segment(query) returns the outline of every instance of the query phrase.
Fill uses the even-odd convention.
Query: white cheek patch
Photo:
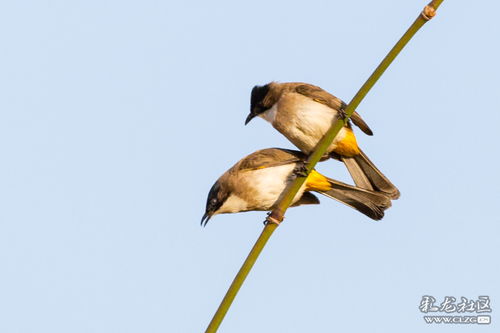
[[[226,199],[226,200],[220,208],[216,211],[214,215],[216,214],[227,213],[234,213],[247,210],[248,206],[248,203],[244,200],[236,195],[232,194]]]
[[[275,103],[271,108],[264,112],[259,115],[259,117],[260,117],[271,123],[273,123],[276,117],[277,109],[277,104],[279,103]]]

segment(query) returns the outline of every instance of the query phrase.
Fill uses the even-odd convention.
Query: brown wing
[[[234,167],[235,171],[250,170],[260,169],[284,165],[301,161],[305,160],[307,157],[306,155],[298,151],[276,148],[269,148],[254,152],[238,162]]]
[[[317,102],[324,104],[335,110],[345,109],[346,105],[343,101],[327,92],[319,87],[313,85],[307,84],[304,84],[296,86],[295,91],[307,97],[312,99]],[[373,132],[356,111],[354,111],[350,118],[356,126],[358,126],[365,134],[369,135],[373,135]]]

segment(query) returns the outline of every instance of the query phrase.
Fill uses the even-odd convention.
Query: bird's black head
[[[265,100],[268,93],[270,89],[270,84],[267,84],[263,86],[256,86],[252,89],[251,96],[251,103],[250,114],[246,117],[245,125],[247,124],[255,117],[269,109],[270,105],[266,105]]]
[[[206,226],[206,225],[210,219],[217,211],[223,204],[226,200],[228,195],[222,188],[218,180],[212,187],[209,192],[206,205],[206,209],[201,221],[201,226]]]

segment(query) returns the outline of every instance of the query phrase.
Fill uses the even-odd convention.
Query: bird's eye
[[[210,201],[210,204],[215,205],[217,203],[217,199],[216,198],[212,198]]]

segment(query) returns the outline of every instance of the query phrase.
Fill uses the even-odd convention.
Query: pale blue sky
[[[264,212],[217,216],[204,229],[199,226],[209,188],[222,173],[243,156],[263,147],[293,147],[261,119],[242,126],[249,109],[249,94],[252,87],[272,80],[312,82],[348,101],[424,6],[425,1],[253,1],[248,3],[216,1],[6,1],[0,5],[0,156],[0,333],[48,332],[203,332],[239,267],[261,231]],[[362,148],[403,193],[381,222],[373,222],[351,209],[322,197],[322,205],[290,209],[283,225],[275,232],[223,323],[219,332],[498,332],[500,295],[499,244],[500,131],[499,70],[500,3],[495,2],[445,1],[435,19],[423,27],[358,109],[375,133],[374,137],[358,136]],[[424,294],[437,297],[490,295],[493,310],[491,326],[432,326],[425,324],[417,305]],[[332,161],[319,166],[330,177],[349,180],[343,166]]]

